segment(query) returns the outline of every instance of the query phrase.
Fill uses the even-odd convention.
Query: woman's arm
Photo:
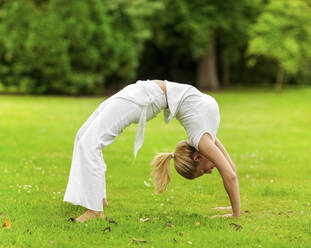
[[[230,165],[235,172],[236,172],[236,168],[235,165],[231,159],[230,155],[228,153],[225,148],[222,144],[219,139],[216,138],[215,143],[216,146],[221,150],[225,157],[227,159],[230,164]]]
[[[221,175],[223,180],[224,186],[227,192],[232,206],[233,216],[237,217],[240,216],[240,196],[239,189],[238,180],[237,176],[235,172],[220,149],[213,143],[212,139],[209,134],[205,133],[200,140],[198,148],[201,153],[214,163],[216,167]]]

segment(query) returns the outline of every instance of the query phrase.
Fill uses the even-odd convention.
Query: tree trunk
[[[217,74],[216,53],[216,42],[215,35],[212,35],[211,37],[209,50],[208,54],[206,54],[200,57],[199,61],[197,78],[198,88],[207,90],[211,90],[211,91],[220,89],[219,88],[219,83]]]
[[[282,87],[284,75],[284,70],[282,66],[280,65],[278,65],[278,69],[277,73],[276,84],[275,83],[276,92],[280,93],[282,91]]]
[[[230,64],[228,60],[226,59],[224,59],[223,62],[223,67],[222,78],[222,82],[224,86],[229,86],[230,82]]]

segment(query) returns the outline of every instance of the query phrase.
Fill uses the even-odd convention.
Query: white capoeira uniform
[[[106,198],[106,189],[105,176],[107,168],[102,155],[102,150],[114,141],[114,140],[126,127],[132,123],[138,123],[135,140],[134,151],[135,158],[138,151],[144,142],[145,126],[147,121],[153,118],[164,108],[164,117],[166,124],[175,117],[186,130],[188,138],[188,144],[194,147],[198,150],[198,146],[201,136],[205,133],[209,133],[214,141],[215,141],[220,119],[218,105],[214,98],[208,95],[202,93],[193,86],[186,84],[182,84],[166,81],[167,100],[161,88],[153,81],[149,80],[143,81],[139,80],[134,84],[130,84],[117,93],[101,103],[79,130],[76,134],[68,184],[65,192],[64,201],[96,211],[103,211],[103,198]]]

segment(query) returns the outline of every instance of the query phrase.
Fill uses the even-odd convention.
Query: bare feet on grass
[[[76,219],[77,222],[82,222],[82,223],[89,220],[99,218],[104,219],[104,214],[103,210],[102,212],[90,210],[87,210],[86,212],[77,218]],[[108,203],[106,199],[103,199],[103,207],[107,207],[108,205]]]
[[[96,219],[98,218],[103,219],[105,218],[104,211],[101,212],[88,209],[85,213],[81,215],[77,218],[76,219],[77,222],[82,222],[82,223],[89,220]],[[104,198],[103,201],[103,206],[104,208],[108,206],[108,202],[106,198]]]
[[[99,218],[104,218],[104,213],[102,212],[95,211],[91,210],[87,210],[86,212],[77,218],[76,219],[77,222],[82,222],[82,223],[89,220]]]
[[[105,197],[103,200],[103,207],[107,207],[108,205],[107,199]]]

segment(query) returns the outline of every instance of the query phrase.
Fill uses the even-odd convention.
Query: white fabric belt
[[[142,107],[141,112],[138,123],[138,126],[136,132],[134,147],[134,159],[136,159],[137,154],[139,150],[142,146],[144,142],[145,131],[146,123],[147,119],[148,107],[153,107],[151,106],[156,100],[155,95],[153,95],[147,91],[144,84],[149,83],[150,83],[148,79],[147,81],[137,81],[137,83],[132,85],[128,85],[131,87],[126,87],[118,93],[113,96],[105,101],[106,102],[109,100],[119,98],[127,100],[139,105]],[[141,85],[143,89],[143,92],[141,92],[141,89],[137,88],[137,85]],[[159,90],[161,90],[160,87]],[[163,95],[164,97],[164,92]]]
[[[153,90],[155,89],[162,94],[162,90],[159,88],[150,88],[151,92],[148,92],[146,85],[151,84],[149,79],[148,81],[137,81],[136,84],[132,84],[127,86],[117,93],[106,100],[102,103],[100,105],[89,119],[88,119],[86,124],[80,128],[78,137],[78,141],[82,137],[85,132],[87,127],[87,123],[91,122],[105,107],[111,100],[116,99],[122,99],[133,102],[141,107],[141,113],[139,118],[138,125],[135,138],[134,149],[134,156],[135,160],[138,152],[144,142],[145,130],[147,118],[148,111],[148,107],[152,108],[152,104],[159,100],[157,94],[153,95]],[[162,108],[166,105],[166,99],[164,104],[164,102],[159,105],[164,105],[158,107]],[[165,97],[163,92],[163,96],[165,100]]]

